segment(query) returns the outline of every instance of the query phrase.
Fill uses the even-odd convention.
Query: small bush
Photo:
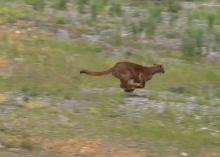
[[[151,100],[159,100],[160,99],[159,94],[158,92],[152,92],[148,95],[148,99]]]
[[[217,88],[215,91],[214,95],[219,98],[220,98],[220,88]]]
[[[139,25],[138,26],[135,22],[132,22],[129,24],[130,30],[132,32],[133,38],[135,41],[140,33],[141,33],[142,29],[143,29],[141,24]]]
[[[207,16],[208,27],[209,29],[213,29],[215,22],[216,18],[216,14],[214,13],[209,13]]]
[[[145,34],[148,36],[154,36],[157,28],[157,20],[155,19],[150,18],[146,21],[145,25],[148,27],[145,27]]]
[[[28,140],[23,140],[21,144],[21,147],[28,150],[32,151],[33,150],[35,146],[33,145],[35,144]]]
[[[171,18],[170,16],[170,21],[169,22],[171,28],[173,26],[176,19],[178,19],[178,14],[174,13],[172,13],[170,14]]]
[[[120,46],[122,43],[121,33],[117,31],[115,31],[112,35],[112,44],[115,46]]]
[[[85,13],[85,5],[87,5],[89,0],[77,0],[77,3],[78,7],[77,8],[80,14],[81,12],[81,14]]]
[[[54,0],[53,7],[54,8],[58,10],[66,10],[67,8],[67,4],[68,0]]]
[[[215,51],[219,51],[220,47],[220,33],[216,32],[214,36],[215,40],[214,38],[215,42],[213,50]]]
[[[45,7],[45,1],[43,0],[24,0],[25,3],[29,5],[32,5],[34,10],[37,10],[42,11]]]
[[[56,16],[55,22],[58,24],[67,24],[68,23],[68,19],[67,18],[58,16],[57,18]]]
[[[148,8],[149,14],[151,16],[143,16],[143,17],[140,21],[138,25],[137,22],[132,23],[131,28],[131,29],[133,33],[135,38],[137,38],[135,37],[143,32],[148,36],[150,36],[150,37],[154,35],[156,31],[157,27],[157,25],[162,19],[161,15],[162,9],[162,7],[158,7],[152,6],[154,7],[150,7]]]
[[[154,6],[150,7],[149,7],[148,11],[149,9],[149,13],[151,18],[156,20],[156,22],[161,22],[162,18],[161,13],[163,9],[162,7]]]
[[[177,86],[173,87],[170,87],[169,90],[170,91],[174,93],[179,93],[177,94],[183,93],[187,92],[186,91],[185,87],[181,86]]]
[[[200,105],[210,105],[210,101],[207,99],[203,97],[197,97],[196,102],[197,103]]]
[[[120,2],[116,1],[113,1],[111,4],[110,11],[109,9],[109,14],[112,16],[121,16],[122,13],[121,6]]]
[[[185,33],[184,37],[182,39],[182,43],[181,50],[185,56],[194,58],[199,56],[202,55],[203,51],[203,47],[205,47],[205,41],[204,43],[205,38],[205,34],[204,30],[199,28],[200,29],[193,29],[189,28]]]
[[[18,8],[13,8],[6,6],[0,6],[0,20],[1,18],[3,22],[6,23],[15,23],[17,20],[21,20],[26,19],[30,16],[30,14],[27,10],[23,10]]]
[[[179,4],[178,0],[168,0],[166,6],[167,4],[168,8],[167,11],[170,12],[177,13],[181,8],[180,4]]]
[[[98,5],[97,7],[96,3],[93,3],[90,5],[91,9],[91,15],[93,20],[95,20],[97,18],[98,12]]]

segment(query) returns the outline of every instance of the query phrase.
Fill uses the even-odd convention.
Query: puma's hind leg
[[[144,88],[142,86],[142,82],[138,83],[136,83],[135,84],[134,79],[132,79],[128,81],[128,87],[131,87],[129,88],[125,88],[124,91],[127,92],[132,92],[137,88]]]
[[[133,88],[140,87],[141,85],[141,83],[136,83],[135,84],[134,79],[130,79],[133,78],[131,73],[128,71],[127,72],[120,75],[120,79],[121,81],[126,83],[128,85],[125,85]]]
[[[127,84],[127,83],[121,80],[121,82],[120,87],[124,89],[124,92],[133,92],[135,89],[135,87]]]
[[[117,78],[120,79],[121,85],[120,83],[120,87],[124,89],[125,92],[131,92],[135,90],[135,88],[140,86],[140,83],[135,83],[133,79],[131,79],[132,77],[132,73],[128,70],[116,70],[112,72],[112,75]]]
[[[132,79],[128,81],[130,83],[126,83],[122,81],[121,82],[121,87],[126,89],[123,90],[126,92],[132,92],[136,89],[134,88],[144,88],[145,87],[146,79],[144,75],[143,74],[139,74],[139,80],[136,80],[137,81],[141,83],[137,83],[133,81],[136,81],[133,79]]]

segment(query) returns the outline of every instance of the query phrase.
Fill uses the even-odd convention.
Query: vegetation
[[[182,152],[187,151],[190,156],[215,156],[219,155],[220,138],[219,133],[220,129],[219,104],[220,91],[219,48],[220,36],[219,25],[219,10],[216,5],[211,7],[205,6],[203,1],[194,1],[195,9],[183,7],[183,0],[173,0],[156,2],[152,1],[141,1],[125,0],[121,1],[95,0],[54,0],[13,0],[4,2],[0,6],[0,27],[1,31],[0,38],[0,123],[0,144],[4,147],[0,156],[13,156],[9,149],[18,148],[25,151],[29,155],[39,156],[42,149],[45,156],[55,156],[71,154],[78,154],[88,156],[106,156],[106,148],[112,149],[113,153],[119,156],[178,156]],[[126,60],[150,66],[154,63],[160,63],[165,66],[165,75],[156,75],[147,85],[146,90],[136,90],[137,96],[126,94],[119,87],[119,81],[110,76],[94,77],[79,75],[79,71],[86,68],[97,71],[105,70],[121,60]],[[135,150],[131,149],[129,145],[136,145]],[[103,143],[94,142],[100,138]],[[116,148],[125,153],[116,152]],[[118,143],[125,147],[117,146]],[[85,152],[84,147],[89,148]]]

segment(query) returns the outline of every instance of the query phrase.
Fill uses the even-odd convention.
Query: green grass
[[[167,150],[166,145],[167,141],[170,144],[168,141],[172,141],[173,145],[177,145],[180,147],[177,149],[183,149],[188,150],[191,154],[193,153],[197,155],[204,149],[208,150],[209,149],[213,151],[216,150],[219,145],[218,139],[220,138],[217,134],[214,136],[210,136],[208,132],[204,131],[199,131],[199,126],[203,122],[199,121],[193,120],[191,116],[183,120],[181,128],[176,126],[177,125],[172,125],[176,122],[178,112],[173,111],[173,108],[164,113],[156,114],[154,112],[150,113],[143,113],[140,119],[136,120],[127,115],[123,116],[122,114],[117,121],[112,121],[104,118],[92,119],[91,117],[91,123],[87,118],[86,122],[88,122],[85,129],[96,134],[100,134],[104,136],[107,134],[113,136],[124,139],[128,138],[132,139],[136,139],[138,141],[150,141],[157,144],[157,148],[164,151]],[[93,121],[98,122],[99,126],[95,125],[96,129],[94,130],[94,126],[91,125]],[[110,126],[114,123],[114,127]],[[162,144],[161,145],[157,143],[158,142]]]
[[[162,11],[177,12],[171,24],[174,28],[178,17],[186,13],[182,10],[178,10],[178,5],[170,7],[150,7],[151,18],[142,19],[143,25],[137,27],[130,19],[121,23],[112,19],[107,22],[96,17],[101,14],[106,18],[109,13],[113,17],[123,16],[124,12],[121,10],[122,2],[112,2],[110,12],[106,13],[103,6],[111,2],[99,0],[95,5],[92,1],[78,1],[79,9],[84,12],[83,3],[89,3],[92,17],[78,24],[69,25],[70,19],[64,16],[48,16],[47,12],[31,12],[27,9],[5,5],[0,6],[1,24],[21,22],[23,27],[34,14],[39,19],[45,16],[42,21],[50,26],[44,27],[31,31],[23,31],[19,34],[14,32],[19,27],[0,33],[0,66],[1,70],[0,83],[0,93],[26,92],[33,96],[50,95],[59,98],[78,100],[79,106],[86,101],[90,103],[86,110],[76,109],[72,110],[66,106],[58,106],[54,104],[50,106],[41,102],[24,102],[16,104],[9,104],[3,94],[0,98],[0,106],[2,110],[14,108],[13,112],[5,113],[0,115],[0,142],[8,148],[19,147],[24,148],[33,153],[39,152],[39,145],[32,143],[28,138],[37,136],[42,138],[63,139],[77,138],[84,136],[107,139],[116,143],[120,140],[126,146],[129,139],[141,145],[146,149],[165,156],[176,154],[184,150],[188,151],[192,157],[204,152],[207,153],[218,152],[220,135],[212,131],[219,130],[219,114],[204,115],[199,108],[196,116],[170,107],[168,103],[177,102],[185,103],[189,97],[195,97],[196,104],[213,106],[212,99],[219,97],[220,77],[219,63],[211,63],[200,56],[196,59],[187,60],[194,55],[186,57],[178,49],[166,48],[155,45],[139,43],[138,38],[142,31],[153,38],[158,33],[156,27],[160,23]],[[80,70],[85,69],[101,71],[111,67],[118,61],[130,61],[146,65],[163,64],[165,68],[165,75],[155,75],[151,81],[147,82],[146,89],[151,90],[148,99],[167,103],[169,107],[163,112],[159,113],[150,110],[144,111],[118,111],[117,106],[126,103],[124,90],[118,88],[112,92],[108,91],[110,87],[119,87],[119,81],[110,75],[101,77],[95,77],[79,74]],[[55,32],[59,28],[66,29],[75,36],[79,37],[83,34],[98,34],[100,30],[117,28],[112,33],[104,34],[110,38],[103,38],[103,42],[108,43],[111,47],[107,50],[97,43],[80,40],[58,40],[55,36],[49,37],[44,30],[52,28]],[[208,17],[209,12],[200,9],[194,11],[190,14],[193,24],[195,19],[205,19],[212,30],[205,33],[218,36],[218,31],[213,24],[218,23],[218,15]],[[52,3],[36,3],[31,0],[25,3],[45,8],[50,7],[59,13],[67,10],[66,1],[58,0]],[[128,50],[124,58],[117,58],[106,53],[118,48],[126,48],[136,48],[137,52]],[[133,31],[133,39],[122,35],[124,30],[124,24],[126,29]],[[200,36],[189,32],[188,37],[198,44]],[[99,88],[104,90],[92,92],[81,92],[86,88]],[[186,32],[184,28],[174,37],[179,37]],[[187,29],[193,32],[199,27],[194,25]],[[210,40],[204,34],[203,46]],[[202,130],[201,128],[209,126],[212,130]],[[192,52],[193,45],[186,45],[191,46],[186,52]],[[134,1],[126,1],[133,6]],[[145,3],[135,4],[144,7]],[[172,60],[165,62],[164,57]],[[133,114],[140,114],[135,119]],[[175,62],[171,59],[180,60],[180,62]],[[203,117],[197,120],[195,116]],[[163,90],[167,94],[161,94]],[[3,63],[7,66],[2,68]],[[5,153],[1,151],[0,156]],[[21,20],[26,20],[22,24]],[[220,106],[216,102],[215,106]]]
[[[72,124],[77,123],[77,126],[86,132],[89,132],[89,136],[103,136],[107,135],[112,138],[133,139],[140,141],[151,142],[159,147],[164,154],[167,149],[166,145],[170,143],[174,145],[178,145],[178,149],[186,149],[195,154],[200,153],[203,148],[209,151],[214,151],[219,145],[218,141],[219,135],[210,136],[208,132],[203,132],[197,131],[202,124],[207,125],[206,120],[195,121],[189,118],[191,115],[182,122],[180,127],[176,126],[178,112],[173,109],[168,109],[165,113],[157,114],[153,111],[149,113],[143,112],[140,118],[135,120],[128,114],[123,114],[113,109],[119,104],[124,104],[124,95],[122,90],[115,91],[111,94],[105,90],[111,87],[119,87],[119,82],[111,76],[93,77],[79,74],[80,69],[101,70],[105,70],[113,65],[120,59],[110,58],[106,58],[99,50],[98,45],[81,41],[62,41],[46,36],[41,33],[34,32],[29,34],[23,34],[23,37],[19,40],[13,38],[13,34],[1,35],[0,38],[4,44],[1,48],[3,52],[7,52],[6,58],[12,62],[15,58],[21,58],[23,59],[16,70],[12,71],[13,75],[6,78],[1,77],[0,82],[1,92],[12,91],[27,91],[36,96],[46,93],[55,96],[68,99],[87,100],[91,103],[88,112],[75,111],[81,113],[80,118],[76,113],[72,113],[63,107],[62,114],[68,117],[69,121],[63,124],[64,127],[53,130],[55,126],[51,125],[40,127],[38,123],[39,121],[46,121],[52,124],[56,121],[60,109],[56,107],[47,107],[43,104],[29,103],[21,103],[18,111],[8,116],[9,122],[28,109],[30,114],[28,120],[24,117],[17,120],[24,119],[27,130],[21,134],[28,134],[28,130],[43,137],[45,133],[49,133],[53,136],[63,134],[70,136],[74,136],[77,132],[71,131]],[[192,95],[200,95],[196,101],[202,105],[209,105],[205,92],[201,92],[210,85],[215,85],[215,88],[219,88],[220,71],[217,67],[207,63],[203,63],[204,65],[187,62],[182,66],[174,66],[170,63],[162,63],[166,71],[164,75],[155,75],[153,79],[147,83],[147,89],[156,91],[148,96],[151,99],[168,102],[185,102],[187,96]],[[151,56],[149,57],[140,54],[131,56],[133,61],[143,64],[151,65],[155,62],[160,62],[160,58]],[[79,92],[81,89],[88,87],[103,88],[104,92],[86,93]],[[182,92],[183,95],[172,94],[161,97],[157,92],[163,90],[167,90],[176,87],[170,91],[174,93]],[[10,146],[11,147],[19,146],[34,150],[33,146],[28,146],[27,142]],[[3,133],[1,141],[5,140],[6,146],[12,143],[3,138],[10,136]],[[13,131],[21,126],[14,125],[10,123],[9,129]],[[38,117],[38,121],[34,122],[34,117]],[[157,145],[159,140],[162,144]],[[39,133],[38,127],[42,129]],[[177,87],[181,85],[181,90]],[[2,99],[3,104],[6,99]]]
[[[1,77],[0,80],[1,90],[2,92],[6,91],[15,90],[15,91],[28,90],[38,93],[44,92],[50,94],[74,97],[79,89],[85,87],[102,87],[107,88],[112,86],[119,87],[119,81],[110,75],[101,77],[94,77],[86,75],[79,75],[79,70],[86,69],[97,71],[102,71],[114,65],[120,59],[110,58],[106,58],[99,50],[99,46],[94,43],[89,43],[81,41],[61,41],[48,37],[41,33],[30,33],[28,34],[23,34],[20,40],[15,39],[13,34],[1,35],[0,38],[4,44],[1,48],[3,52],[8,52],[4,54],[8,60],[12,61],[17,58],[22,58],[23,61],[19,64],[19,68],[13,71],[13,75],[8,74],[9,78]],[[139,62],[140,64],[151,65],[154,63],[160,63],[164,65],[166,71],[164,75],[155,75],[153,79],[147,83],[147,88],[153,90],[168,90],[177,86],[182,86],[185,92],[196,95],[201,93],[204,89],[210,85],[214,86],[214,90],[219,88],[220,72],[217,65],[212,65],[208,63],[198,64],[189,62],[182,66],[172,66],[172,63],[161,62],[159,56],[155,57],[153,55],[135,54],[129,57],[127,61]]]
[[[83,86],[92,86],[94,83],[98,85],[101,80],[104,84],[109,79],[105,80],[96,78],[91,78],[79,75],[79,71],[82,69],[88,68],[96,70],[101,70],[104,68],[108,68],[108,63],[103,63],[102,58],[98,54],[96,45],[83,42],[61,42],[54,39],[39,35],[40,36],[36,39],[33,38],[27,41],[26,39],[16,42],[12,41],[13,45],[9,45],[10,40],[5,41],[6,45],[3,49],[3,51],[7,51],[8,58],[12,60],[16,58],[23,58],[24,60],[19,69],[15,71],[16,75],[8,79],[2,79],[2,85],[9,89],[21,90],[27,87],[27,90],[32,89],[36,91],[40,91],[44,90],[50,93],[62,91],[67,93],[78,89]],[[25,50],[17,50],[14,48],[18,46],[25,47]],[[94,57],[97,61],[94,65],[92,63],[91,57]],[[96,67],[103,67],[97,69]],[[26,80],[21,82],[24,78]],[[13,84],[9,85],[11,81]],[[38,67],[36,70],[36,66]]]
[[[1,5],[0,8],[0,22],[1,24],[8,23],[14,23],[18,21],[18,20],[22,20],[27,19],[29,18],[31,14],[30,10],[20,8],[10,7],[6,5]]]
[[[196,120],[193,115],[185,113],[180,113],[185,117],[181,122],[177,124],[179,111],[173,109],[168,107],[163,113],[157,113],[153,111],[140,112],[141,116],[142,117],[136,118],[130,115],[134,111],[122,114],[122,112],[116,111],[113,112],[114,107],[110,104],[111,98],[105,97],[105,99],[99,101],[100,105],[95,104],[93,110],[97,110],[96,112],[86,111],[77,112],[76,110],[71,110],[66,106],[58,106],[58,112],[54,112],[54,106],[36,109],[31,109],[25,106],[21,107],[17,106],[13,112],[10,112],[2,118],[0,124],[2,131],[0,134],[0,140],[3,145],[9,148],[18,147],[24,148],[35,152],[41,147],[30,141],[30,138],[35,137],[40,137],[62,139],[77,138],[84,134],[85,137],[106,138],[110,141],[118,140],[122,140],[122,143],[129,139],[133,140],[137,143],[143,143],[149,145],[146,149],[149,149],[156,146],[159,150],[155,151],[166,155],[170,153],[178,154],[182,150],[187,150],[192,155],[197,155],[204,151],[211,152],[217,152],[219,145],[219,134],[214,134],[210,136],[210,131],[205,130],[201,130],[202,126],[208,125],[211,121],[215,123],[219,120],[215,118],[218,115],[210,116],[208,115],[199,120]],[[176,151],[174,152],[169,152],[167,145],[175,147]],[[63,121],[61,114],[68,121]],[[11,121],[6,126],[4,125],[6,121]],[[101,95],[96,97],[98,97],[102,99],[104,95]],[[200,115],[199,111],[198,109],[198,115]]]

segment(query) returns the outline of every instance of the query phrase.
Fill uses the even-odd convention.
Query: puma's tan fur
[[[127,92],[131,92],[135,90],[135,88],[144,88],[145,86],[146,81],[151,80],[152,76],[157,73],[164,73],[165,71],[162,65],[155,64],[152,66],[143,66],[135,63],[129,62],[118,62],[112,67],[104,71],[98,72],[96,72],[88,70],[82,70],[81,69],[80,74],[85,74],[93,76],[101,76],[106,75],[111,73],[113,76],[119,79],[121,83],[120,87],[126,89],[123,91]]]

